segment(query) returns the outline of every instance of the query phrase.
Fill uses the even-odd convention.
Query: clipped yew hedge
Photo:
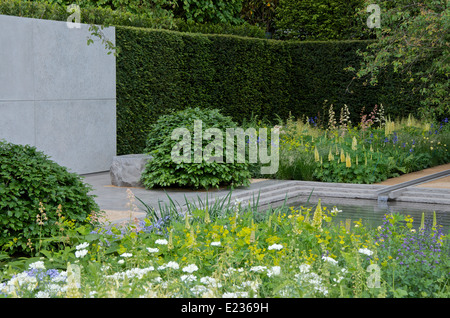
[[[368,114],[375,104],[382,103],[388,115],[402,116],[417,109],[420,97],[401,92],[405,85],[395,76],[383,77],[378,86],[363,86],[361,82],[352,81],[352,74],[343,70],[349,66],[357,66],[360,62],[355,50],[365,48],[369,41],[330,41],[318,42],[269,40],[228,35],[210,35],[125,27],[116,27],[116,43],[121,49],[117,62],[117,138],[119,154],[143,152],[147,134],[159,116],[191,107],[218,109],[223,114],[238,122],[253,115],[270,119],[285,118],[291,114],[295,116],[327,116],[329,104],[334,103],[335,109],[347,104],[351,113],[353,122],[358,121],[363,106]]]

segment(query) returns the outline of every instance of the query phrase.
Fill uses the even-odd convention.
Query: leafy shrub
[[[202,120],[203,135],[205,129],[212,128],[217,128],[221,130],[224,138],[223,149],[225,155],[225,136],[226,128],[233,128],[237,125],[228,117],[221,115],[218,110],[204,110],[190,108],[171,114],[161,116],[151,130],[148,136],[146,152],[152,155],[153,159],[147,163],[146,168],[141,177],[143,184],[148,188],[156,187],[175,186],[200,188],[217,187],[221,185],[248,185],[250,176],[247,163],[238,163],[236,159],[233,163],[227,163],[224,155],[223,163],[215,162],[207,162],[203,156],[201,163],[194,163],[193,160],[189,163],[183,162],[178,163],[173,160],[171,154],[172,150],[179,141],[171,139],[173,130],[177,128],[187,128],[191,134],[192,142],[194,139],[194,120]],[[202,149],[211,142],[203,140]],[[191,160],[194,153],[194,147],[191,146]]]
[[[291,0],[280,0],[275,12],[275,23],[277,31],[276,37],[284,39],[323,40],[365,39],[367,39],[369,33],[365,23],[361,18],[355,18],[355,11],[363,7],[362,0],[342,1],[337,1],[319,0],[313,1]]]
[[[92,197],[87,193],[92,189],[81,181],[81,177],[52,161],[43,153],[28,145],[17,145],[0,140],[0,245],[9,254],[20,253],[28,254],[38,250],[41,245],[41,239],[51,247],[56,247],[60,243],[61,229],[65,227],[75,227],[89,224],[90,213],[98,214],[99,208]]]

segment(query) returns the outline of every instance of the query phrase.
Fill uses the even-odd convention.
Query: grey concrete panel
[[[33,30],[35,81],[35,96],[37,100],[84,99],[106,99],[115,98],[115,58],[113,54],[107,55],[108,52],[98,39],[92,44],[87,46],[87,40],[90,34],[88,25],[82,23],[80,28],[68,28],[66,22],[52,21],[43,21],[36,20]],[[103,30],[107,37],[115,42],[115,35],[114,28]]]
[[[109,170],[113,157],[116,153],[116,127],[115,120],[116,114],[115,101],[107,100],[75,100],[71,101],[36,101],[36,147],[41,151],[52,157],[53,160],[77,173],[90,173]]]
[[[26,144],[33,146],[35,145],[35,126],[34,122],[35,118],[34,105],[34,101],[0,101],[0,139],[4,139],[12,143],[25,145]]]
[[[0,15],[0,101],[5,100],[34,100],[33,55],[32,40],[34,20],[22,18]]]
[[[116,71],[114,55],[108,53],[101,41],[97,39],[94,44],[87,46],[87,40],[90,35],[89,26],[81,23],[81,28],[69,28],[66,22],[33,19],[0,15],[0,138],[15,143],[33,145],[48,155],[59,164],[68,167],[71,171],[79,173],[90,173],[109,170],[113,158],[116,154]],[[102,31],[110,41],[115,42],[115,28],[107,28]]]

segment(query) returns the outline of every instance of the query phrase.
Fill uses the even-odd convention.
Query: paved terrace
[[[387,194],[388,203],[402,203],[403,207],[410,206],[416,208],[425,206],[429,209],[435,206],[450,213],[450,174],[428,181],[429,176],[445,172],[450,173],[450,163],[390,179],[380,183],[371,185],[366,185],[283,180],[254,179],[249,187],[241,187],[233,190],[231,194],[231,200],[237,199],[243,202],[259,199],[259,207],[278,206],[276,205],[306,202],[309,197],[311,203],[315,203],[320,198],[323,203],[352,205],[377,202],[383,204],[387,203],[379,200],[379,193],[393,187],[393,191]],[[139,201],[135,200],[138,210],[131,212],[128,206],[129,200],[126,189],[132,190],[133,194],[147,204],[158,210],[159,204],[169,203],[169,197],[182,208],[186,200],[192,202],[199,199],[211,203],[218,198],[228,195],[230,190],[226,188],[196,191],[183,189],[153,189],[116,187],[112,185],[109,172],[84,175],[84,181],[93,186],[94,190],[90,193],[97,196],[96,200],[102,210],[106,212],[104,222],[119,223],[136,218],[140,219],[144,218],[146,209]],[[417,180],[423,180],[420,184],[413,183]],[[399,185],[403,186],[399,189],[395,187]]]

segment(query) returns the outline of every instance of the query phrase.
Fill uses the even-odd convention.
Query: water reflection
[[[450,208],[448,205],[420,204],[416,203],[396,202],[379,203],[375,200],[347,199],[321,199],[322,206],[326,206],[331,210],[334,205],[343,212],[338,213],[335,219],[338,222],[346,222],[346,220],[351,220],[351,222],[361,219],[366,226],[375,227],[379,226],[382,222],[385,214],[396,214],[409,215],[413,217],[414,221],[413,226],[419,227],[423,212],[426,219],[433,217],[435,211],[437,223],[443,226],[444,233],[450,232]],[[309,202],[303,201],[288,203],[289,206],[299,207],[300,206],[314,206],[318,203],[318,198],[311,198]]]

